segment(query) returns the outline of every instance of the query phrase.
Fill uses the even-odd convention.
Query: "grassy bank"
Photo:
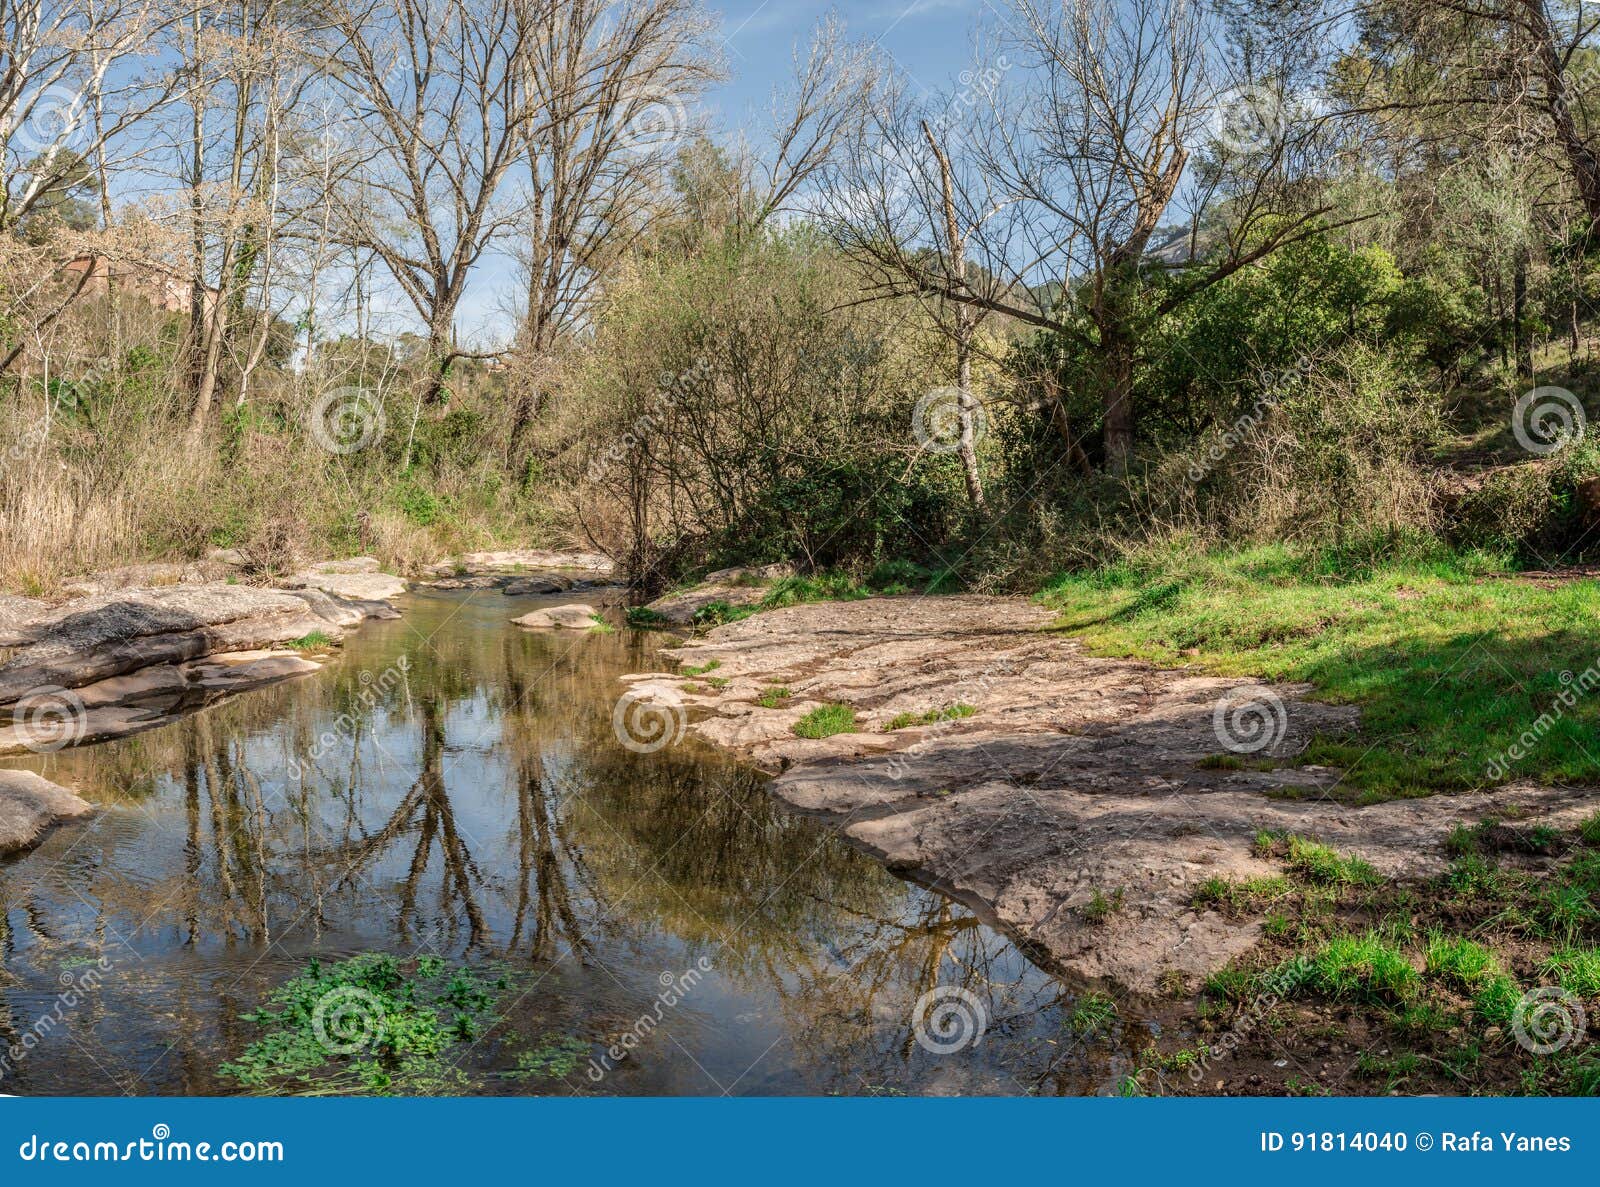
[[[1362,706],[1361,727],[1352,737],[1319,737],[1297,761],[1342,767],[1351,796],[1376,799],[1472,788],[1522,776],[1552,782],[1600,782],[1600,699],[1594,695],[1600,642],[1594,628],[1600,598],[1592,581],[1526,581],[1483,555],[1439,553],[1416,559],[1357,564],[1332,553],[1308,553],[1272,546],[1225,554],[1155,553],[1129,563],[1056,579],[1040,596],[1061,613],[1061,625],[1099,654],[1134,657],[1231,676],[1312,683],[1318,697]]]
[[[1454,859],[1449,872],[1421,884],[1387,883],[1350,860],[1296,837],[1259,836],[1259,854],[1284,860],[1284,876],[1235,882],[1215,878],[1200,886],[1195,904],[1233,917],[1262,919],[1263,941],[1242,960],[1205,980],[1191,1018],[1200,1041],[1153,1047],[1122,1089],[1129,1093],[1222,1091],[1301,1094],[1394,1093],[1545,1093],[1592,1095],[1600,1091],[1600,1063],[1581,1032],[1580,1011],[1592,1013],[1600,999],[1600,948],[1596,948],[1600,879],[1599,816],[1575,832],[1523,827],[1512,821],[1487,820],[1450,838]]]

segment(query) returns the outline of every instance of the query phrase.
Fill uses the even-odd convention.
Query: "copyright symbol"
[[[1429,1151],[1433,1146],[1433,1137],[1431,1133],[1423,1132],[1417,1135],[1415,1141],[1416,1148],[1420,1151]]]

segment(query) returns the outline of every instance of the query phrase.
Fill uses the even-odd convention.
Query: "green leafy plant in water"
[[[547,1033],[542,1036],[538,1047],[518,1054],[515,1068],[502,1074],[505,1079],[521,1081],[539,1078],[563,1079],[576,1069],[581,1058],[589,1053],[591,1044],[573,1036]]]
[[[365,954],[330,965],[311,960],[306,972],[286,982],[242,1018],[268,1031],[233,1060],[220,1066],[219,1073],[248,1088],[308,1092],[326,1091],[424,1095],[440,1091],[459,1091],[466,1082],[443,1058],[457,1044],[473,1041],[483,1033],[504,979],[486,980],[465,967],[450,971],[443,960],[429,956],[405,963],[387,954]]]

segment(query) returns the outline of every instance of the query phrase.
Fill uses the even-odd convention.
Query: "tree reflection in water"
[[[0,1038],[14,1044],[54,996],[62,967],[104,955],[114,972],[4,1080],[16,1091],[224,1092],[212,1069],[256,1036],[236,1018],[315,954],[330,959],[372,949],[493,964],[513,974],[503,1022],[467,1056],[483,1091],[650,1092],[1105,1091],[1143,1038],[1136,1022],[1083,1042],[1063,1022],[1077,993],[1033,967],[1011,943],[952,900],[898,880],[817,822],[782,811],[756,775],[690,741],[648,756],[628,752],[611,733],[618,674],[654,668],[653,639],[637,634],[554,636],[508,630],[514,603],[494,593],[464,599],[418,596],[404,621],[368,626],[323,674],[223,703],[161,730],[28,763],[108,807],[92,824],[61,829],[34,853],[0,867]],[[667,1017],[651,1040],[597,1087],[581,1073],[533,1085],[494,1078],[519,1050],[549,1031],[578,1036],[601,1050],[655,1002],[662,976],[704,957],[714,971]],[[916,1000],[936,985],[973,992],[989,1019],[980,1044],[941,1058],[920,1048],[911,1023]]]

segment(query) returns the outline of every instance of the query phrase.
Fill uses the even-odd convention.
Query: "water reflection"
[[[416,597],[404,620],[368,625],[324,673],[218,705],[166,729],[30,763],[106,807],[92,823],[60,829],[38,851],[0,866],[0,1042],[35,1039],[0,1082],[10,1092],[228,1092],[214,1069],[258,1035],[237,1017],[306,962],[374,950],[485,963],[511,975],[503,1018],[463,1061],[475,1092],[1090,1092],[1107,1090],[1148,1038],[1141,1024],[1117,1022],[1085,1040],[1068,1022],[1078,994],[1033,967],[1011,943],[951,900],[899,880],[813,822],[780,810],[757,776],[692,743],[641,756],[616,743],[610,713],[620,672],[653,668],[653,639],[635,634],[524,634],[504,625],[524,602],[484,594]],[[581,1073],[532,1082],[499,1075],[545,1035],[572,1036],[602,1052],[654,1002],[664,976],[702,962],[713,971],[600,1084]],[[989,1029],[979,1045],[938,1057],[917,1044],[911,1021],[917,998],[937,986],[964,986],[983,1006]],[[103,960],[110,971],[97,989],[64,1011],[57,1001],[70,970]],[[35,1034],[42,1011],[60,1016],[45,1036]]]

